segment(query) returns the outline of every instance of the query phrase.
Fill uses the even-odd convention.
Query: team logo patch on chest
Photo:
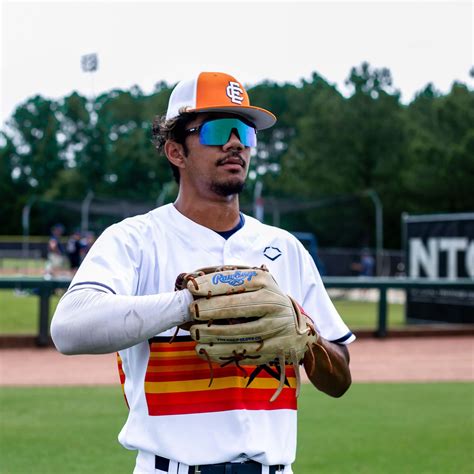
[[[264,253],[264,256],[272,261],[274,261],[282,255],[282,252],[276,247],[271,246],[267,246],[264,250],[263,255]]]

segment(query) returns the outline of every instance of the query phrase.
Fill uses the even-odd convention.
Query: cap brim
[[[189,112],[197,112],[201,113],[206,112],[226,112],[242,116],[256,126],[257,130],[261,130],[269,128],[275,124],[277,120],[275,116],[270,112],[262,108],[251,106],[223,106],[221,107],[211,107],[190,109]]]

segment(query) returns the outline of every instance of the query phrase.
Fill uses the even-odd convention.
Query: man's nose
[[[245,148],[241,141],[240,140],[238,135],[235,130],[232,130],[232,131],[226,144],[222,145],[224,149],[232,149],[234,148],[243,149]]]

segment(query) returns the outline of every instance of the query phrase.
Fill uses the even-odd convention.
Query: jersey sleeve
[[[331,342],[342,344],[347,344],[355,340],[355,336],[346,325],[332,302],[325,288],[318,270],[313,259],[307,251],[303,247],[302,254],[304,268],[307,269],[303,277],[306,280],[302,283],[306,286],[306,290],[302,305],[305,310],[314,321],[318,330],[323,337]]]
[[[138,287],[138,269],[140,265],[140,245],[135,235],[123,225],[115,224],[105,230],[99,237],[89,251],[74,277],[68,291],[86,288],[91,288],[108,293],[124,295],[135,295]]]

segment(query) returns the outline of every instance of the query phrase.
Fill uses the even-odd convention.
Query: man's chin
[[[211,184],[211,189],[215,194],[226,197],[231,195],[240,194],[243,190],[245,186],[245,181],[237,180],[231,180],[224,182],[216,182]]]

